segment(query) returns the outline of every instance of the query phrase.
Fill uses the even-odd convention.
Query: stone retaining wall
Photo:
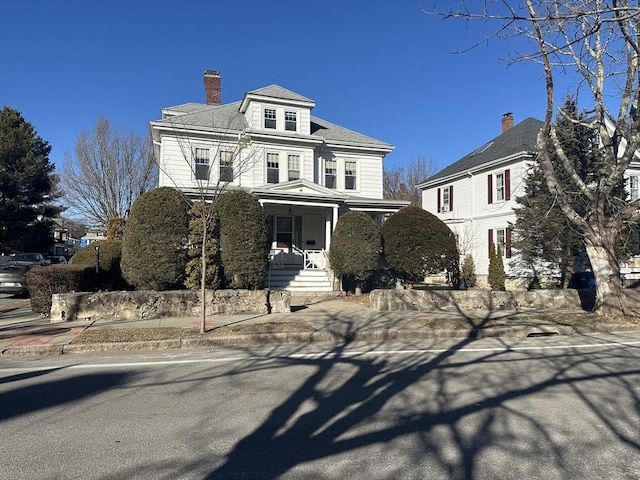
[[[502,310],[524,311],[529,310],[575,310],[580,309],[589,310],[593,309],[594,295],[593,290],[558,289],[523,291],[501,291],[479,290],[375,290],[370,293],[370,304],[373,309],[378,310],[402,311],[407,310],[428,311],[441,310],[445,311]],[[640,316],[640,289],[628,289],[624,291],[626,302],[630,310]]]
[[[149,291],[129,291],[90,293],[86,292],[58,294],[52,295],[51,322],[60,322],[89,319],[98,322],[115,322],[170,317],[196,317],[200,315],[199,291],[186,290],[161,292]],[[290,291],[280,291],[218,290],[214,292],[207,291],[206,299],[207,305],[207,314],[241,314],[250,313],[261,314],[290,312]]]

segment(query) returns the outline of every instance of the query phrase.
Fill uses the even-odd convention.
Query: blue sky
[[[145,135],[149,121],[159,118],[162,107],[189,102],[204,102],[203,70],[221,70],[223,104],[241,99],[245,92],[275,83],[317,101],[313,115],[395,145],[395,150],[385,158],[386,167],[402,166],[419,156],[432,159],[441,169],[500,133],[501,115],[513,111],[516,124],[530,116],[542,118],[544,111],[544,87],[540,67],[529,63],[509,66],[505,60],[515,46],[514,42],[496,41],[463,54],[450,53],[470,46],[489,31],[457,21],[440,22],[420,12],[416,0],[213,0],[209,1],[135,0],[85,1],[0,0],[0,104],[17,109],[53,147],[50,157],[60,169],[66,152],[72,153],[80,130],[91,130],[98,116],[104,116],[123,129]],[[424,0],[424,6],[450,5],[453,1]]]

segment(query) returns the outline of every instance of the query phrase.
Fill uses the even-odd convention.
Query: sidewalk
[[[590,316],[583,312],[542,312],[486,311],[460,312],[376,311],[358,303],[335,297],[318,298],[306,305],[294,306],[290,314],[207,316],[206,334],[199,335],[200,319],[195,317],[167,318],[109,323],[76,322],[54,323],[31,312],[28,306],[16,310],[0,313],[0,356],[33,355],[92,352],[172,349],[223,346],[242,346],[275,343],[338,342],[355,341],[381,341],[394,339],[471,338],[498,336],[521,338],[534,335],[565,335],[598,331],[640,330],[640,325],[626,325],[608,324],[593,329],[588,323],[573,325],[558,320],[559,316],[577,318]]]

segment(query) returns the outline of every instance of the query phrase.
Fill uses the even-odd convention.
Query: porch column
[[[325,249],[327,252],[330,248],[330,244],[332,232],[332,209],[325,209]]]

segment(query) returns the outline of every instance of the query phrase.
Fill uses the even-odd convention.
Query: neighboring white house
[[[379,223],[387,215],[405,206],[408,202],[383,200],[383,158],[394,149],[391,145],[313,116],[315,101],[276,85],[269,86],[248,92],[239,101],[221,105],[221,79],[218,71],[206,70],[204,78],[207,103],[190,103],[162,109],[162,120],[151,122],[156,157],[160,166],[159,185],[176,187],[194,197],[203,189],[212,192],[224,185],[226,189],[243,188],[258,198],[268,216],[272,233],[272,256],[269,287],[296,290],[331,290],[335,287],[326,259],[337,220],[342,213],[351,210],[365,211]]]
[[[524,195],[524,179],[534,161],[537,135],[544,122],[530,117],[515,126],[512,113],[507,113],[502,118],[502,133],[416,186],[422,191],[422,208],[435,214],[448,225],[457,236],[461,257],[471,254],[475,263],[479,284],[486,285],[490,251],[495,244],[502,255],[506,275],[516,277],[514,257],[515,253],[511,247],[511,226],[516,220],[515,210],[517,197]],[[627,180],[632,200],[638,198],[638,180],[640,176],[640,155],[627,171]],[[627,265],[623,266],[623,274],[630,280],[640,274],[640,258],[635,258]]]

